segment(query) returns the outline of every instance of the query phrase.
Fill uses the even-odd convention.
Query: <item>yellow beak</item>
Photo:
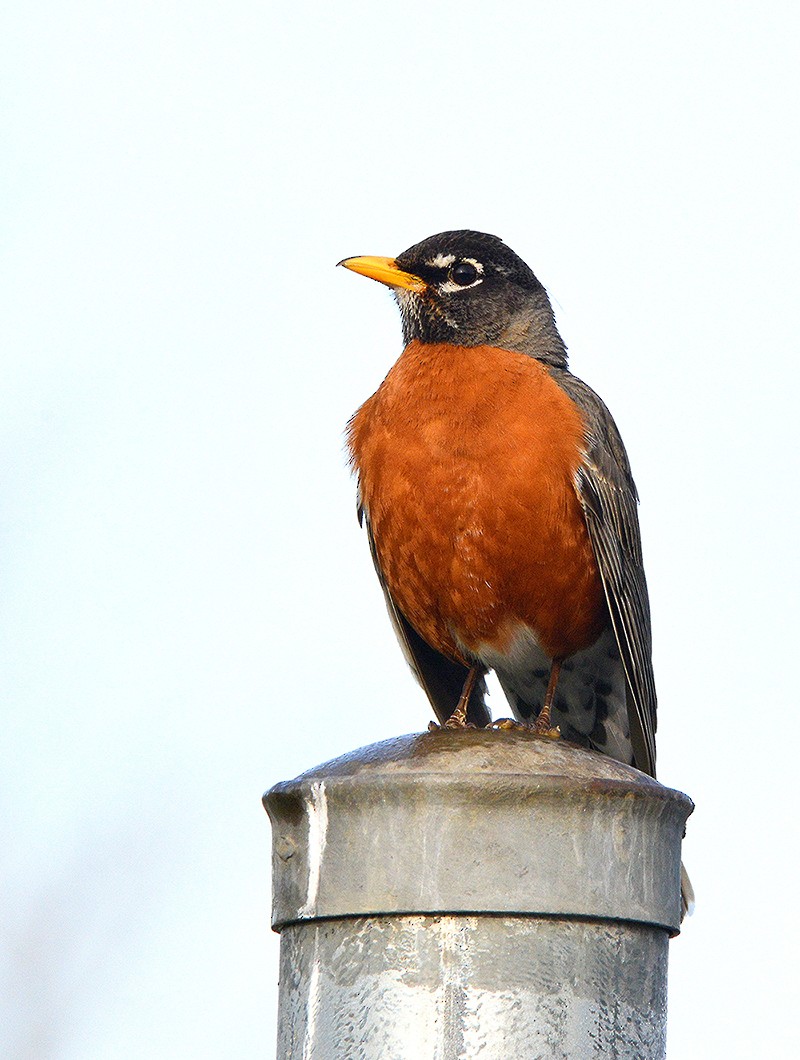
[[[342,260],[338,264],[350,270],[378,281],[393,288],[400,288],[420,292],[426,290],[427,284],[419,277],[401,270],[392,258],[369,256],[360,256]]]

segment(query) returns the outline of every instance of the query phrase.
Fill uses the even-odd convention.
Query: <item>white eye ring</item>
[[[471,265],[475,271],[475,279],[471,282],[467,284],[458,283],[454,280],[449,278],[439,285],[438,289],[440,293],[445,294],[453,293],[469,289],[476,286],[482,282],[484,268],[481,262],[471,258],[461,258],[455,266],[455,268],[463,264]],[[451,269],[450,274],[455,270]]]

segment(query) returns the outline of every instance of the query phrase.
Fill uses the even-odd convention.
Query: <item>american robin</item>
[[[651,657],[651,624],[637,513],[638,499],[626,452],[611,414],[593,390],[570,372],[547,292],[529,267],[497,237],[474,231],[451,231],[429,237],[394,258],[353,257],[339,264],[391,287],[400,307],[405,349],[379,388],[353,416],[348,429],[349,447],[358,482],[358,507],[394,628],[408,661],[441,723],[449,727],[490,724],[483,675],[493,668],[518,721],[545,735],[559,735],[655,775],[656,696]]]

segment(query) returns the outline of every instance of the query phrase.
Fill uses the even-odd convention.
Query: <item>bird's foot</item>
[[[473,666],[469,671],[464,684],[462,692],[457,705],[451,716],[443,724],[443,728],[451,730],[460,730],[468,728],[475,728],[475,726],[467,721],[468,706],[479,671],[478,666]]]
[[[541,725],[539,719],[532,723],[521,722],[511,718],[502,718],[491,721],[487,727],[489,729],[504,731],[521,731],[528,732],[541,737],[551,739],[558,739],[561,735],[560,728],[551,726],[547,717]]]
[[[549,716],[543,719],[541,714],[530,728],[533,733],[540,737],[554,740],[561,738],[561,733],[560,726],[551,726]]]
[[[454,712],[444,723],[442,727],[449,730],[461,730],[469,728],[474,728],[476,727],[467,721],[466,712],[466,702],[460,703],[458,707]]]
[[[451,716],[445,723],[440,724],[435,721],[430,721],[428,727],[428,732],[464,730],[475,730],[479,728],[472,723],[465,721],[462,724],[457,718],[456,720]]]
[[[530,726],[524,722],[520,722],[512,718],[501,718],[491,721],[487,726],[488,729],[507,731],[512,730],[530,731]]]

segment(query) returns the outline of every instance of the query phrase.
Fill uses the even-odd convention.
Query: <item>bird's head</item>
[[[441,233],[421,241],[394,258],[366,257],[347,258],[339,263],[346,268],[379,281],[391,287],[400,307],[405,344],[415,339],[429,343],[442,342],[465,346],[492,345],[525,353],[560,367],[566,367],[566,348],[557,331],[551,306],[544,288],[527,264],[497,237],[476,231],[461,230]]]

